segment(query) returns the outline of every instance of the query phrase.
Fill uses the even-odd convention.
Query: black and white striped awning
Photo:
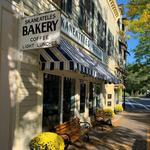
[[[116,83],[117,79],[110,73],[102,63],[95,60],[87,54],[84,52],[68,43],[66,40],[62,39],[60,41],[60,45],[59,45],[56,47],[50,48],[46,48],[40,51],[40,62],[41,70],[63,70],[74,71],[78,71],[83,74],[86,74],[95,78],[106,80],[106,81]]]

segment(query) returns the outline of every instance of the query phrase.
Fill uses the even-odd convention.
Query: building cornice
[[[118,6],[116,2],[116,0],[107,0],[109,4],[114,16],[116,20],[119,18],[120,18],[120,12]]]

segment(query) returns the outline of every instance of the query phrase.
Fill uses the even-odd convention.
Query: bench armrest
[[[86,128],[86,129],[91,127],[91,124],[88,122],[80,122],[81,129],[82,128]]]
[[[64,134],[59,134],[63,139],[67,141],[71,141],[70,135],[66,133],[62,133]]]
[[[63,133],[64,134],[59,134],[64,140],[65,145],[65,149],[67,149],[71,142],[71,136],[70,138],[69,134]]]

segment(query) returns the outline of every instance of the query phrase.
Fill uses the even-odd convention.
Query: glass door
[[[42,127],[43,125],[43,131],[47,131],[52,130],[55,125],[59,124],[60,118],[60,92],[61,82],[61,78],[58,76],[48,74],[44,74],[44,88],[43,105],[43,122]]]

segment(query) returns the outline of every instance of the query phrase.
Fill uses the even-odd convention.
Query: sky
[[[127,39],[128,50],[130,53],[130,55],[127,54],[127,63],[131,63],[129,64],[134,63],[135,59],[134,61],[134,53],[132,51],[137,45],[138,44],[138,40],[134,38],[132,33],[126,33],[130,35],[130,39],[128,41]],[[127,4],[128,0],[117,0],[117,3],[120,4]]]

